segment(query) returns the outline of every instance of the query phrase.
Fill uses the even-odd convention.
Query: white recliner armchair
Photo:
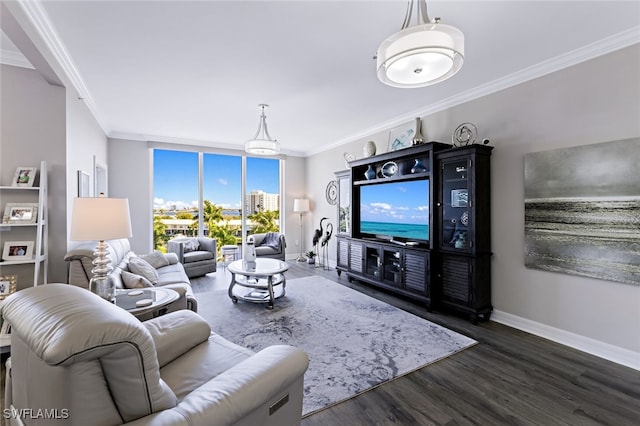
[[[2,307],[2,314],[12,327],[11,359],[8,363],[4,408],[12,411],[10,425],[90,425],[95,426],[126,425],[298,425],[301,421],[304,373],[308,366],[308,356],[300,350],[286,345],[271,346],[255,354],[230,342],[211,332],[209,325],[193,311],[183,310],[141,322],[124,310],[81,288],[64,284],[48,284],[19,291],[6,299]]]

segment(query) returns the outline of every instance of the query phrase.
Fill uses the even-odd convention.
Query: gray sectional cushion
[[[158,251],[155,251],[149,254],[140,256],[141,259],[143,259],[156,269],[169,265],[169,261],[164,254]]]
[[[131,257],[128,264],[129,270],[135,274],[140,275],[144,277],[150,281],[154,285],[158,283],[158,273],[156,269],[150,264],[145,260],[139,257]]]

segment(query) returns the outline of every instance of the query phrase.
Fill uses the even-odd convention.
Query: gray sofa
[[[202,276],[208,273],[217,271],[217,261],[216,240],[208,237],[179,237],[171,240],[167,242],[167,251],[171,253],[175,253],[179,262],[183,265],[187,275],[189,278]]]
[[[169,312],[184,309],[188,309],[197,312],[197,301],[193,294],[189,279],[182,264],[178,262],[177,255],[170,253],[164,255],[167,261],[168,265],[156,268],[158,275],[158,283],[154,286],[164,286],[178,292],[180,296],[178,300],[169,305]],[[77,286],[87,289],[89,288],[89,282],[93,275],[91,271],[94,267],[92,263],[94,257],[93,253],[95,249],[96,243],[87,243],[78,246],[66,254],[65,259],[68,263],[68,283]],[[106,241],[113,270],[110,274],[116,284],[116,288],[125,288],[121,276],[123,270],[129,272],[129,260],[137,255],[130,249],[130,243],[128,239],[119,239]]]
[[[12,327],[11,357],[7,365],[5,388],[6,409],[24,418],[8,417],[10,425],[118,425],[195,426],[238,425],[291,426],[301,423],[304,374],[308,367],[308,357],[303,351],[287,345],[270,346],[256,353],[236,345],[211,332],[209,324],[197,314],[184,310],[141,322],[124,310],[79,288],[63,284],[47,284],[20,291],[7,298],[2,306],[2,314]],[[56,417],[32,418],[39,410],[55,411]]]
[[[285,257],[286,242],[284,234],[276,233],[257,233],[248,236],[248,240],[253,239],[257,257],[261,257],[277,259],[284,261]]]

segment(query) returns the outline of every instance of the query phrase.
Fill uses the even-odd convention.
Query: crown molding
[[[17,2],[23,12],[32,24],[56,62],[61,69],[67,79],[76,91],[78,99],[83,100],[98,124],[104,132],[106,136],[109,132],[109,128],[104,121],[94,100],[80,73],[50,20],[43,6],[41,0],[35,0],[31,1],[21,1]]]
[[[198,150],[204,148],[213,148],[238,155],[244,153],[244,144],[237,144],[225,142],[217,142],[209,140],[193,139],[189,139],[156,135],[129,133],[116,131],[107,135],[109,139],[117,139],[146,142],[150,148],[170,149],[187,148]],[[283,150],[277,155],[270,158],[289,156],[298,157],[305,157],[304,153],[299,151]]]
[[[20,53],[12,50],[0,49],[0,63],[2,64],[31,69],[36,69],[28,60],[25,56]]]
[[[474,100],[482,97],[581,63],[630,46],[640,43],[640,25],[619,33],[534,65],[458,94],[416,110],[362,131],[343,139],[338,140],[321,148],[304,152],[305,156],[314,155],[370,136],[397,126],[419,117],[427,116]]]

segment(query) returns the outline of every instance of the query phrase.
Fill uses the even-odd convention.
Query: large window
[[[229,244],[242,244],[247,234],[280,230],[280,163],[278,159],[177,151],[154,149],[154,245],[156,249],[164,250],[169,239],[176,236],[206,235],[217,239],[218,247]]]
[[[154,153],[154,174],[153,178],[154,192],[154,218],[153,222],[154,248],[163,249],[168,239],[175,235],[197,235],[198,231],[197,221],[198,207],[198,186],[199,179],[198,154],[193,152],[160,150],[156,149]]]

